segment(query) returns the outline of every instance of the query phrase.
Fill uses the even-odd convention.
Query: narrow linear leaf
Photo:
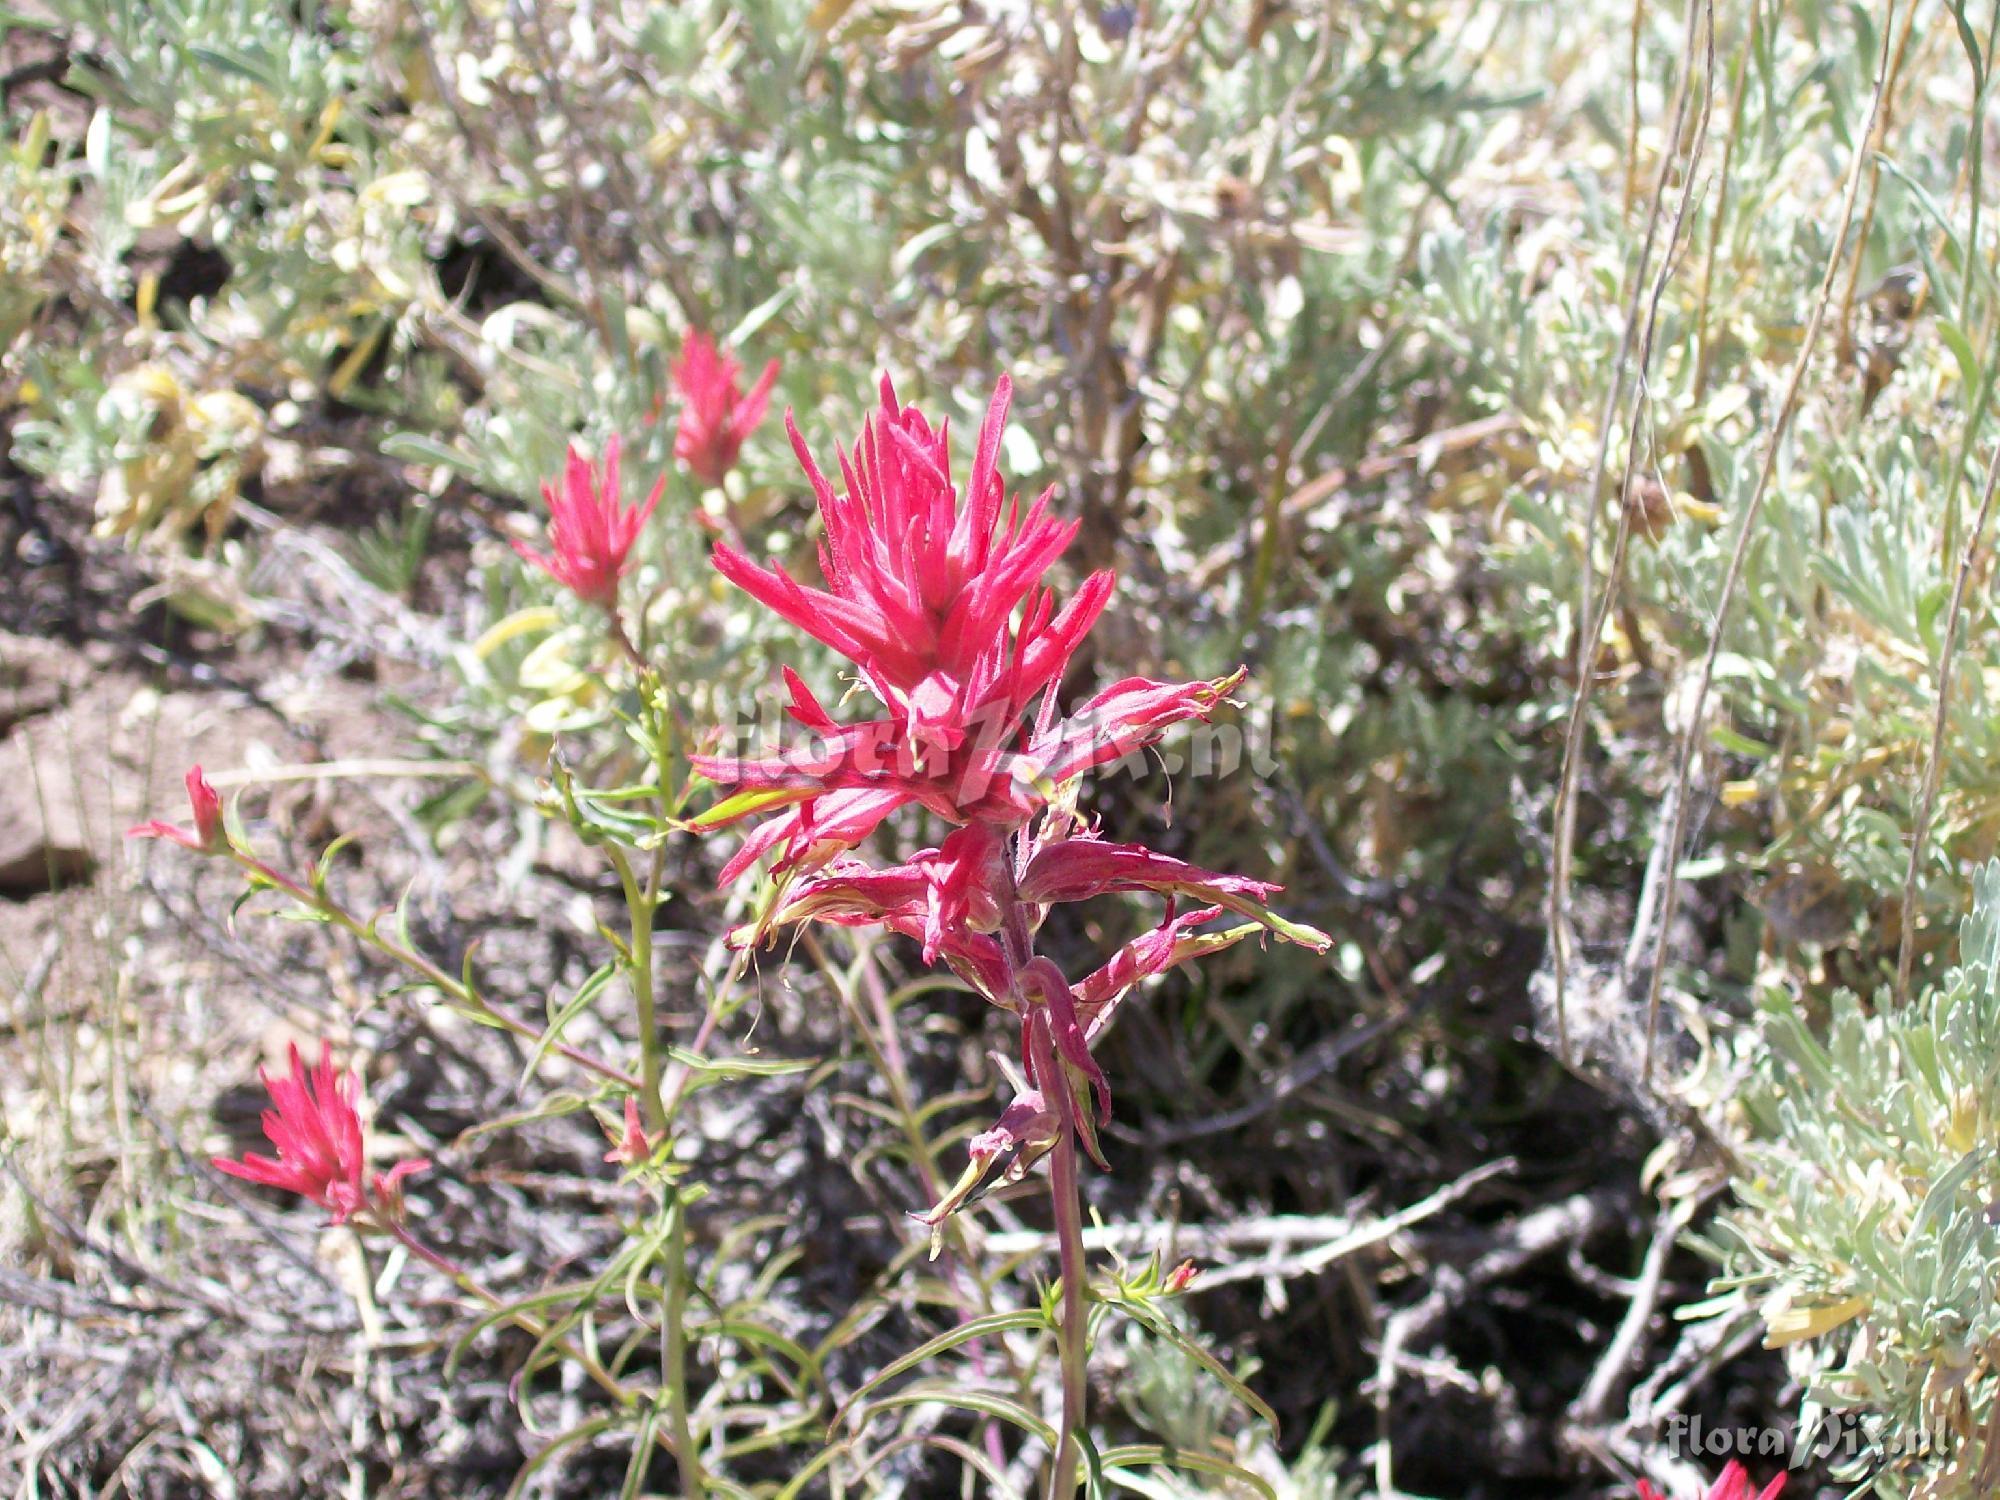
[[[1276,1492],[1266,1480],[1241,1466],[1212,1455],[1180,1450],[1164,1445],[1128,1445],[1104,1451],[1100,1458],[1101,1466],[1115,1483],[1115,1470],[1144,1466],[1163,1467],[1224,1477],[1249,1486],[1269,1500],[1277,1500]]]
[[[600,1417],[586,1422],[554,1438],[523,1465],[505,1493],[504,1500],[515,1500],[524,1493],[535,1474],[570,1450],[597,1437],[615,1426],[614,1418]]]
[[[1129,1301],[1119,1300],[1111,1304],[1126,1310],[1153,1333],[1170,1341],[1198,1365],[1221,1381],[1228,1390],[1268,1424],[1275,1439],[1280,1429],[1279,1419],[1271,1407],[1213,1355],[1184,1333],[1168,1319],[1151,1309]]]
[[[1047,1320],[1039,1309],[1021,1309],[1015,1311],[992,1314],[966,1322],[941,1334],[894,1361],[854,1392],[834,1416],[829,1430],[840,1427],[856,1404],[887,1382],[937,1355],[976,1339],[1020,1329],[1047,1328]]]
[[[1055,1429],[1020,1403],[998,1393],[936,1383],[911,1386],[869,1404],[868,1411],[929,1404],[937,1404],[999,1418],[1033,1434],[1053,1449],[1059,1441]]]

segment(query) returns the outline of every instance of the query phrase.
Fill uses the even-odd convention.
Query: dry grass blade
[[[2000,445],[1996,449],[1986,472],[1981,503],[1967,538],[1941,630],[1933,720],[1902,895],[1901,926],[1896,975],[1897,1000],[1907,1002],[1915,948],[1918,889],[1929,829],[1939,789],[1949,717],[1953,675],[1958,649],[1958,627],[1963,606],[2000,483]]]
[[[1595,460],[1584,494],[1585,518],[1581,584],[1582,607],[1575,657],[1576,686],[1567,726],[1554,818],[1553,856],[1548,909],[1559,1057],[1567,1067],[1572,1061],[1567,1012],[1571,927],[1568,910],[1575,839],[1575,807],[1587,717],[1600,639],[1617,599],[1629,546],[1633,514],[1623,498],[1630,494],[1640,446],[1640,429],[1661,304],[1692,203],[1711,112],[1714,64],[1713,8],[1690,0],[1686,8],[1684,43],[1669,143],[1659,162],[1612,379],[1600,416]],[[1633,337],[1670,177],[1680,152],[1705,12],[1707,45],[1701,105],[1692,139],[1681,167],[1682,187],[1647,307],[1627,423],[1627,447],[1619,491],[1618,519],[1601,599],[1595,597],[1592,555],[1613,413],[1624,388]],[[1634,10],[1635,68],[1639,9]]]
[[[1837,234],[1775,417],[1770,425],[1754,487],[1744,508],[1714,613],[1715,617],[1679,737],[1672,790],[1674,814],[1669,832],[1665,884],[1648,982],[1644,1074],[1652,1077],[1656,1047],[1658,1012],[1679,888],[1678,867],[1686,832],[1693,761],[1726,628],[1757,522],[1801,396],[1804,380],[1820,338],[1834,284],[1845,255],[1862,179],[1873,158],[1873,145],[1890,79],[1893,27],[1885,23],[1876,79],[1864,127],[1855,145],[1843,192]],[[1893,19],[1893,0],[1884,21]]]

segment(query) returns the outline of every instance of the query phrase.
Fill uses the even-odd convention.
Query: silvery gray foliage
[[[1763,1023],[1771,1045],[1744,1100],[1757,1138],[1745,1151],[1735,1207],[1715,1235],[1732,1301],[1755,1304],[1805,1390],[1800,1443],[1833,1417],[1858,1418],[1868,1441],[1836,1470],[1843,1479],[1873,1478],[1875,1495],[1942,1499],[1992,1493],[2000,1457],[2000,1378],[1993,1363],[2000,1348],[2000,1213],[2000,931],[2000,861],[1989,861],[1975,877],[1972,909],[1962,928],[1959,966],[1903,1007],[1885,990],[1870,1003],[1845,990],[1834,998],[1829,1025],[1817,1026],[1789,994],[1773,990],[1764,1001]]]

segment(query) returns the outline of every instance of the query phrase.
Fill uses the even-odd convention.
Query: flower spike
[[[333,1068],[331,1043],[322,1042],[320,1063],[309,1074],[295,1044],[289,1048],[290,1074],[274,1080],[260,1068],[260,1077],[274,1104],[262,1114],[263,1131],[277,1153],[275,1158],[247,1152],[241,1159],[213,1158],[212,1165],[226,1174],[300,1195],[330,1212],[330,1224],[339,1225],[365,1214],[388,1226],[402,1219],[401,1179],[429,1169],[424,1159],[399,1160],[387,1173],[366,1174],[359,1109],[360,1090],[356,1075]]]
[[[702,484],[717,488],[737,462],[743,444],[763,419],[780,364],[772,358],[748,394],[740,388],[741,365],[735,358],[723,355],[707,332],[691,328],[685,333],[680,356],[672,370],[672,379],[684,402],[675,444],[675,455]]]
[[[608,1163],[636,1166],[650,1160],[656,1145],[655,1140],[648,1136],[641,1123],[637,1095],[627,1094],[624,1105],[623,1133],[603,1159]]]
[[[1276,884],[1201,869],[1142,846],[1100,841],[1073,811],[1080,778],[1153,742],[1175,724],[1209,717],[1244,679],[1243,671],[1191,684],[1125,677],[1061,718],[1056,704],[1068,666],[1113,594],[1109,572],[1092,573],[1062,607],[1045,579],[1079,528],[1051,513],[1051,490],[1028,504],[1010,496],[999,465],[1014,388],[1003,374],[996,383],[962,490],[953,480],[948,428],[900,402],[888,378],[857,441],[825,467],[813,457],[790,411],[785,425],[823,521],[817,585],[755,562],[727,541],[714,547],[716,569],[791,624],[853,661],[882,709],[877,716],[842,725],[792,670],[784,671],[788,718],[806,738],[753,757],[694,755],[694,770],[734,793],[686,825],[698,833],[762,817],[721,873],[725,885],[770,855],[774,883],[755,920],[729,937],[733,946],[763,945],[778,928],[809,921],[900,932],[1021,1023],[1028,1078],[997,1126],[974,1140],[966,1174],[923,1219],[934,1227],[1001,1174],[1018,1175],[1054,1146],[1071,1139],[1102,1166],[1095,1128],[1111,1114],[1110,1084],[1091,1051],[1125,994],[1145,978],[1264,930],[1322,952],[1331,940],[1268,909]],[[1169,898],[1165,920],[1075,986],[1033,943],[1048,906],[1116,892],[1152,892]],[[870,865],[851,853],[894,813],[913,805],[937,816],[950,831],[901,863]],[[1228,910],[1253,920],[1220,930],[1204,926]]]
[[[627,509],[621,502],[621,442],[615,434],[607,441],[602,471],[584,459],[574,446],[570,447],[560,488],[553,482],[542,485],[542,493],[550,512],[548,535],[551,552],[544,554],[515,539],[513,547],[523,559],[544,571],[586,603],[615,611],[620,580],[629,565],[629,553],[664,493],[665,477],[660,479],[642,505]]]

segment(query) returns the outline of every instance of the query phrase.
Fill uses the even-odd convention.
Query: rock
[[[34,637],[0,633],[0,737],[9,734],[23,721],[55,709],[94,675],[94,668],[82,652],[60,643]]]

